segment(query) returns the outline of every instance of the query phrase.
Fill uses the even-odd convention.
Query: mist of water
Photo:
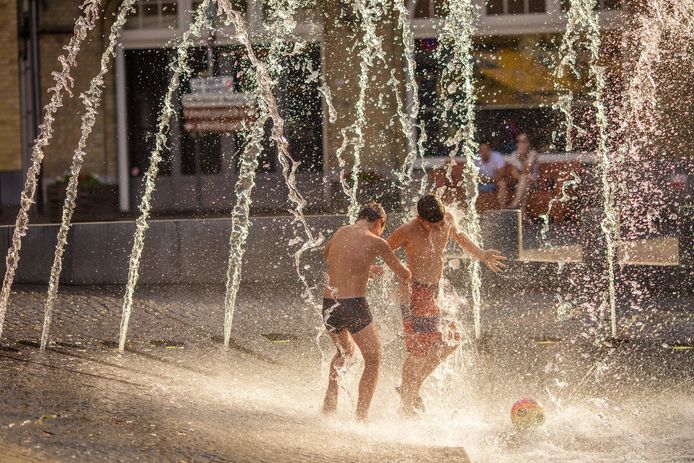
[[[464,188],[466,200],[466,209],[464,213],[464,233],[476,244],[481,245],[481,232],[476,205],[478,194],[479,174],[477,164],[477,144],[475,140],[475,113],[476,97],[474,81],[473,38],[475,23],[478,13],[475,4],[471,0],[456,1],[450,0],[448,4],[448,13],[440,34],[440,43],[450,50],[451,56],[444,69],[442,79],[448,97],[444,104],[444,110],[449,120],[453,120],[456,127],[454,135],[445,142],[451,148],[446,176],[452,182],[451,170],[457,156],[462,155],[464,162]],[[480,295],[481,283],[479,262],[473,259],[469,262],[471,304],[474,315],[475,335],[478,339],[481,335],[481,299]]]
[[[264,133],[264,126],[270,115],[266,99],[257,98],[259,116],[253,123],[246,146],[241,156],[239,177],[236,184],[236,201],[232,213],[229,259],[227,271],[226,288],[224,307],[225,316],[224,323],[224,346],[229,347],[237,296],[241,282],[243,257],[250,224],[249,216],[256,173],[262,148],[261,144]],[[290,34],[295,26],[293,18],[299,6],[299,2],[281,4],[271,2],[269,11],[272,17],[270,24],[273,39],[268,56],[268,61],[272,70],[277,73],[281,68],[278,60],[283,43],[282,38]],[[247,50],[251,50],[249,41],[242,23],[235,23],[237,36],[241,43],[249,44]],[[266,77],[270,80],[270,76],[261,75],[256,68],[256,77],[258,81]],[[273,91],[277,80],[271,79],[269,92]],[[233,21],[241,15],[234,11]],[[297,270],[301,273],[297,262]],[[279,112],[274,115],[279,117]]]
[[[44,350],[47,345],[53,309],[57,296],[63,257],[71,224],[72,215],[75,209],[79,176],[84,159],[87,141],[96,121],[97,112],[101,99],[104,86],[104,78],[109,70],[109,66],[120,31],[126,21],[127,16],[133,9],[136,0],[125,0],[121,5],[117,16],[111,27],[108,44],[100,59],[100,71],[92,80],[88,90],[80,96],[86,110],[82,117],[81,130],[81,136],[73,156],[63,209],[61,225],[57,237],[57,243],[50,275],[48,291],[45,307],[44,319],[40,345],[40,349]]]
[[[284,135],[284,121],[280,114],[276,99],[273,93],[274,85],[266,64],[259,60],[253,48],[245,26],[245,21],[242,15],[232,7],[228,0],[220,0],[219,5],[228,25],[234,25],[236,38],[245,49],[250,62],[254,69],[257,86],[257,97],[266,107],[273,124],[270,138],[276,144],[278,151],[278,158],[282,168],[282,172],[288,191],[288,197],[294,207],[291,211],[294,221],[303,231],[304,237],[299,239],[302,243],[300,247],[294,254],[295,267],[298,275],[304,287],[304,296],[306,300],[313,301],[313,288],[303,273],[301,265],[301,259],[304,253],[319,246],[324,240],[322,233],[314,234],[307,222],[303,212],[306,202],[299,191],[296,182],[296,170],[299,164],[290,154],[287,140]]]
[[[603,193],[601,229],[606,242],[607,289],[604,295],[604,304],[609,307],[611,323],[611,332],[613,337],[617,335],[615,276],[615,266],[616,250],[619,242],[618,223],[618,212],[615,206],[615,186],[611,177],[615,161],[609,143],[607,111],[605,105],[605,67],[599,64],[601,44],[601,34],[598,14],[595,0],[570,0],[569,8],[567,12],[567,26],[560,50],[562,58],[556,73],[558,78],[563,78],[566,68],[578,78],[579,74],[576,68],[578,47],[584,47],[589,53],[589,75],[591,83],[589,91],[595,113],[595,124],[598,130],[597,139],[596,159]],[[568,93],[560,107],[566,116],[566,137],[567,149],[571,148],[571,133],[575,127],[571,115],[571,97]]]
[[[662,222],[672,203],[671,192],[657,181],[656,170],[660,176],[666,175],[661,165],[654,161],[667,157],[679,157],[682,148],[670,142],[679,138],[690,138],[687,134],[679,133],[681,129],[671,123],[682,116],[692,104],[691,92],[681,90],[691,81],[691,71],[683,76],[682,70],[691,70],[694,63],[690,45],[694,39],[694,3],[690,0],[682,1],[668,0],[664,1],[646,1],[631,25],[633,29],[626,33],[626,42],[632,44],[632,55],[626,55],[626,83],[620,114],[622,143],[620,150],[624,166],[619,174],[625,187],[619,191],[618,200],[621,212],[622,231],[626,239],[658,234],[658,222]],[[642,191],[648,191],[648,195],[638,194]]]
[[[382,39],[378,35],[376,31],[377,22],[384,14],[382,3],[377,0],[357,0],[353,3],[354,13],[360,18],[363,32],[362,37],[363,46],[359,52],[360,64],[360,73],[358,83],[359,92],[355,108],[355,120],[352,124],[341,131],[343,137],[341,146],[335,151],[340,167],[340,180],[343,190],[349,199],[348,215],[352,224],[356,219],[359,209],[357,194],[359,183],[359,173],[361,169],[361,152],[364,146],[364,138],[363,129],[367,122],[365,113],[366,107],[367,92],[370,78],[370,71],[377,59],[385,64],[385,59],[381,43]],[[348,147],[352,147],[352,160],[350,173],[346,175],[347,162],[344,158],[344,154]]]
[[[624,61],[624,85],[616,112],[618,140],[615,144],[618,164],[613,176],[620,181],[614,197],[619,211],[619,232],[622,243],[620,256],[623,260],[628,255],[630,242],[645,238],[666,237],[669,233],[668,228],[678,220],[680,196],[667,186],[668,177],[678,172],[686,172],[686,163],[672,163],[668,161],[679,158],[678,139],[689,139],[673,121],[684,120],[684,116],[693,103],[691,93],[682,86],[691,81],[691,70],[694,63],[690,45],[694,40],[694,1],[647,1],[629,18],[623,40],[628,46]],[[644,314],[647,300],[652,291],[650,282],[629,272],[620,276],[619,283],[628,295],[629,312],[639,319],[638,325],[645,323]],[[627,331],[622,322],[621,331]]]
[[[129,320],[132,309],[134,292],[138,282],[141,257],[144,245],[144,240],[152,205],[152,195],[154,191],[160,163],[163,158],[162,153],[166,150],[171,119],[176,114],[176,109],[173,103],[173,99],[180,86],[181,79],[189,74],[188,57],[189,49],[195,38],[200,38],[208,25],[208,8],[211,0],[203,0],[196,10],[194,20],[190,27],[183,35],[181,41],[176,48],[176,56],[173,62],[171,80],[163,104],[163,108],[159,116],[155,147],[150,156],[150,164],[145,174],[144,189],[139,208],[141,213],[136,222],[136,231],[134,235],[132,251],[129,260],[128,279],[123,303],[119,342],[119,350],[124,352]]]
[[[81,5],[82,15],[76,20],[73,31],[73,36],[65,47],[66,53],[58,57],[61,67],[60,71],[51,73],[56,84],[47,91],[51,94],[49,103],[44,107],[43,123],[39,126],[39,134],[34,142],[29,166],[27,170],[25,185],[20,198],[20,208],[16,221],[11,243],[6,259],[6,270],[0,295],[0,336],[1,338],[6,312],[17,267],[19,263],[22,239],[27,233],[29,222],[29,210],[34,202],[39,176],[44,155],[44,149],[49,143],[53,135],[53,129],[54,115],[62,105],[63,97],[63,92],[67,92],[71,97],[74,81],[71,75],[72,68],[76,66],[77,55],[89,31],[93,29],[100,16],[101,0],[88,0]]]
[[[255,182],[255,176],[259,162],[259,156],[262,151],[261,141],[264,134],[264,126],[267,119],[267,110],[261,107],[259,116],[249,132],[245,148],[241,154],[239,176],[235,187],[236,195],[236,201],[232,213],[229,259],[226,278],[226,293],[224,305],[225,312],[224,327],[224,345],[228,347],[230,342],[234,312],[236,305],[236,299],[241,281],[242,263],[250,224],[249,215],[252,200],[251,196]]]

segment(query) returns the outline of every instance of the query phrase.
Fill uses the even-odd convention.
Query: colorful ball
[[[533,427],[542,425],[545,420],[545,413],[543,408],[538,402],[531,398],[522,398],[513,404],[511,411],[511,419],[513,424],[520,430],[526,430]]]

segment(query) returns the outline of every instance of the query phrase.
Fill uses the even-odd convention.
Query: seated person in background
[[[501,173],[497,182],[498,188],[498,202],[501,207],[516,208],[524,208],[527,201],[528,193],[531,188],[537,180],[539,176],[539,169],[538,154],[531,146],[528,135],[524,133],[520,133],[516,139],[517,147],[506,160],[507,164]],[[510,192],[514,192],[511,201],[509,202]]]
[[[497,190],[496,182],[499,172],[505,167],[506,163],[505,159],[499,152],[492,150],[491,144],[486,140],[480,140],[478,152],[479,158],[476,162],[479,172],[479,183],[478,190],[480,193],[485,192],[492,192]]]
[[[451,165],[449,160],[441,167],[434,169],[430,175],[436,187],[437,191],[441,191],[441,198],[445,204],[457,204],[462,208],[466,207],[466,195],[464,179],[466,175],[465,160],[461,158],[457,158]],[[492,149],[491,145],[486,139],[479,142],[479,158],[474,162],[479,171],[478,193],[489,193],[497,191],[496,182],[499,174],[503,172],[506,162],[503,155]],[[478,200],[477,206],[483,209],[491,209],[496,208],[496,199],[490,201],[482,201],[482,206]],[[451,180],[446,177],[449,167]]]

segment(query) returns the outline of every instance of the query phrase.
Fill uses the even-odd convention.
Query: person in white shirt
[[[517,148],[506,158],[507,166],[503,176],[499,179],[498,184],[499,188],[498,201],[501,207],[505,207],[508,201],[509,191],[514,190],[513,197],[508,205],[509,208],[521,208],[525,207],[529,190],[539,177],[539,170],[538,153],[531,146],[529,138],[526,133],[521,133],[516,137]]]
[[[504,157],[498,152],[493,150],[490,143],[486,140],[481,140],[478,149],[479,158],[476,162],[479,172],[479,183],[478,192],[492,192],[497,190],[496,181],[498,176],[506,164]]]

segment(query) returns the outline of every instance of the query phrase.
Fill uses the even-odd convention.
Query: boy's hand
[[[371,265],[370,268],[369,274],[369,278],[373,278],[384,275],[384,271],[381,265]]]
[[[484,250],[484,255],[482,261],[488,268],[494,272],[498,272],[502,269],[507,267],[502,261],[508,260],[497,250],[494,249]]]

